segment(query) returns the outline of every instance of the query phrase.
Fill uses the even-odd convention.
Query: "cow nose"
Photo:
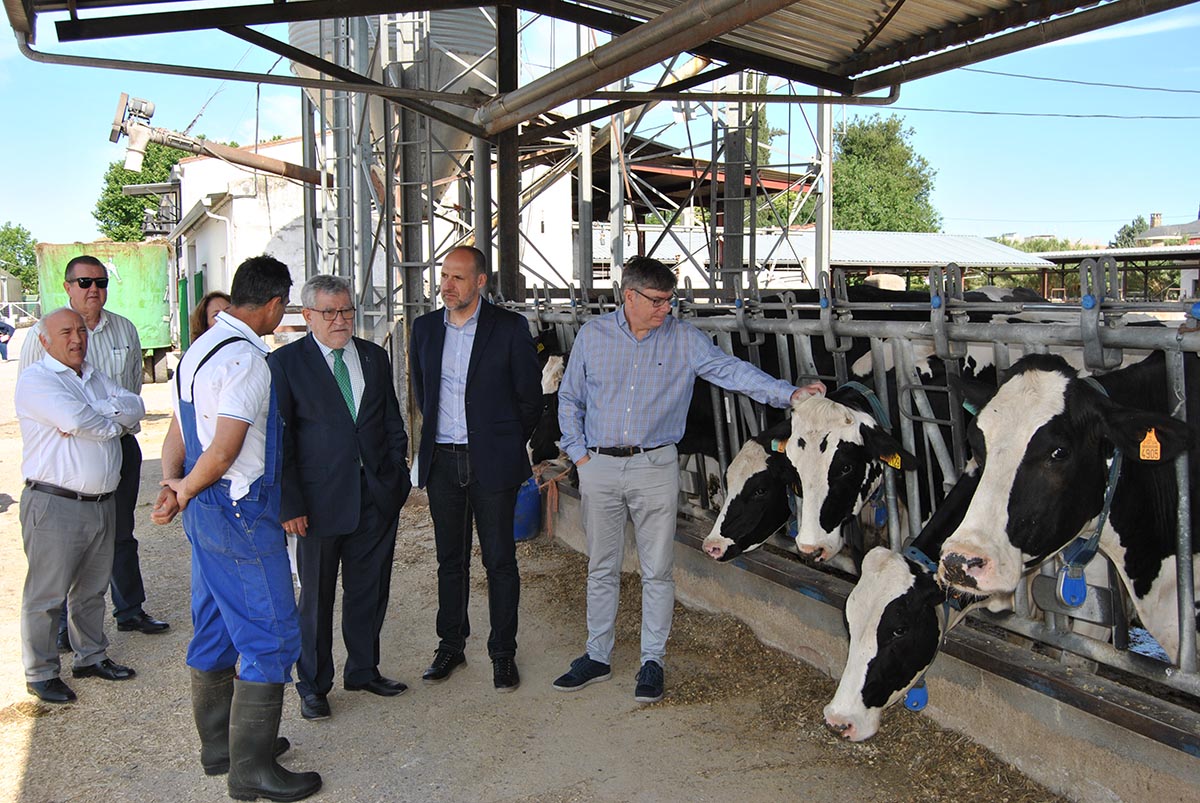
[[[821,546],[798,545],[797,547],[801,555],[810,558],[817,562],[821,562],[827,559],[829,556],[825,547]]]
[[[713,559],[720,559],[724,555],[726,548],[724,544],[718,541],[706,539],[703,545],[703,551]]]
[[[977,577],[986,570],[988,563],[987,559],[977,556],[972,556],[954,552],[944,554],[941,558],[941,574],[944,580],[951,584],[977,588]]]
[[[854,727],[852,722],[845,722],[832,718],[826,717],[826,725],[836,733],[846,738],[851,738],[854,733]]]

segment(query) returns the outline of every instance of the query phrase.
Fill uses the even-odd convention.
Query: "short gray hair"
[[[676,289],[677,279],[675,273],[661,262],[652,258],[638,255],[631,258],[623,267],[620,287],[622,292],[629,290],[651,289],[662,292],[672,292]]]
[[[313,308],[318,292],[331,295],[346,293],[353,303],[353,295],[351,283],[345,278],[337,275],[321,274],[308,279],[302,288],[301,295],[302,305],[308,308]]]

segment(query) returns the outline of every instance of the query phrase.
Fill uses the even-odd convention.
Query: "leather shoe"
[[[118,621],[117,626],[118,631],[138,631],[144,634],[156,634],[161,633],[169,629],[170,625],[166,622],[154,619],[143,611],[139,611],[133,617]]]
[[[56,641],[57,651],[61,653],[65,653],[74,651],[70,640],[68,631],[64,631],[58,632]]]
[[[434,660],[422,676],[423,682],[430,684],[439,683],[447,679],[455,668],[466,663],[465,655],[461,652],[451,652],[439,649],[435,653]]]
[[[70,702],[77,699],[76,695],[70,687],[65,684],[60,678],[55,677],[44,681],[27,682],[26,687],[28,693],[36,696],[46,703],[59,704]]]
[[[406,683],[378,676],[365,683],[359,684],[345,683],[344,688],[348,691],[367,691],[373,694],[386,697],[397,696],[408,690]]]
[[[331,709],[325,694],[320,694],[300,695],[300,712],[303,719],[310,720],[317,720],[329,718],[331,715]]]
[[[513,692],[520,686],[520,677],[515,661],[512,657],[495,657],[493,661],[494,688],[501,692]]]
[[[130,679],[136,676],[136,672],[131,668],[117,664],[110,659],[106,658],[96,664],[72,668],[72,677],[77,678],[97,677],[110,681],[121,681]]]

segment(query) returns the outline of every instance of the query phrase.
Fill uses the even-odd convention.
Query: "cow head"
[[[916,459],[908,452],[867,413],[842,402],[858,396],[856,392],[839,389],[827,398],[816,396],[802,398],[792,405],[791,435],[785,450],[798,475],[803,503],[798,523],[797,546],[801,553],[825,561],[837,554],[843,546],[841,531],[842,524],[859,513],[881,480],[884,462],[904,470],[915,467]]]
[[[990,398],[971,385],[963,390],[980,412],[967,429],[973,453],[982,466],[980,485],[959,528],[942,546],[938,576],[942,583],[970,593],[990,594],[1015,590],[1027,562],[1039,561],[1059,551],[1101,511],[1113,447],[1120,447],[1126,461],[1147,459],[1151,456],[1141,448],[1151,430],[1159,445],[1158,461],[1167,462],[1189,446],[1189,428],[1167,415],[1131,408],[1115,402],[1080,378],[1064,359],[1050,355],[1029,355],[1015,363],[1009,376]]]
[[[785,525],[790,516],[788,496],[797,482],[796,471],[780,447],[790,433],[790,420],[785,420],[761,435],[747,441],[730,464],[726,474],[726,499],[710,533],[702,544],[704,552],[715,559],[725,561],[758,547],[772,534]]]
[[[846,664],[833,699],[824,709],[825,724],[853,742],[869,739],[877,732],[883,710],[901,699],[932,663],[938,651],[944,625],[938,611],[946,596],[930,573],[885,547],[874,547],[864,558],[861,579],[846,600],[845,619],[850,639]]]
[[[537,463],[558,458],[560,451],[558,443],[561,433],[558,420],[558,390],[565,371],[567,355],[558,354],[554,355],[542,355],[545,359],[542,371],[543,410],[529,441],[530,457],[532,463]]]

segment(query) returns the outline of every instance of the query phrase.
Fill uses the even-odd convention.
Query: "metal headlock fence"
[[[928,299],[914,299],[910,292],[899,302],[851,302],[842,271],[820,275],[816,294],[752,290],[748,297],[730,298],[719,290],[681,288],[673,313],[708,333],[719,346],[796,385],[817,377],[833,387],[853,378],[852,350],[871,354],[869,380],[886,408],[893,388],[899,412],[898,437],[909,453],[922,441],[940,470],[905,471],[908,532],[900,531],[895,493],[888,493],[890,547],[897,550],[916,534],[930,511],[921,511],[920,484],[941,483],[946,490],[957,480],[967,459],[965,413],[954,382],[923,380],[917,369],[926,360],[939,360],[947,377],[960,375],[971,358],[990,357],[999,374],[1026,353],[1070,352],[1087,373],[1105,373],[1158,350],[1164,353],[1173,416],[1188,421],[1183,353],[1200,351],[1200,306],[1189,302],[1127,303],[1121,300],[1115,260],[1086,259],[1080,266],[1081,298],[1077,303],[963,300],[962,272],[954,265],[930,270]],[[1021,585],[1011,614],[976,613],[972,615],[1017,634],[1200,698],[1196,659],[1196,612],[1192,571],[1191,481],[1186,453],[1175,460],[1179,497],[1177,565],[1180,655],[1168,657],[1154,645],[1131,650],[1125,596],[1112,563],[1108,564],[1109,589],[1090,587],[1087,605],[1071,609],[1055,599],[1053,560],[1042,567],[1048,581]],[[527,301],[504,303],[527,317],[538,330],[554,329],[562,348],[568,351],[580,326],[592,317],[615,309],[619,288],[602,291],[533,289]],[[726,468],[744,441],[762,430],[768,418],[763,406],[745,397],[712,388],[721,489]],[[683,461],[684,515],[714,519],[702,460]],[[1101,626],[1108,637],[1104,640],[1073,632],[1076,621]],[[948,394],[949,404],[934,405],[935,394]],[[886,374],[893,365],[897,371],[890,389]],[[935,406],[949,413],[935,415]]]

